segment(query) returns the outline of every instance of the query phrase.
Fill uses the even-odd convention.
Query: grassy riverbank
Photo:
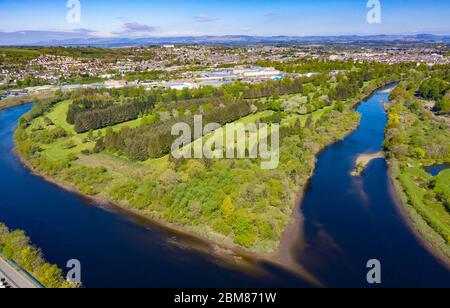
[[[445,264],[450,268],[450,245],[436,229],[432,227],[432,222],[430,221],[430,217],[437,217],[432,213],[433,209],[428,208],[422,200],[424,192],[409,175],[416,173],[414,171],[405,172],[401,170],[399,161],[395,160],[390,160],[391,171],[390,175],[394,185],[395,191],[407,216],[406,219],[408,219],[412,229],[417,232],[425,247],[426,246]],[[448,172],[441,178],[447,177],[445,181],[449,181]],[[430,175],[424,177],[430,179]],[[442,209],[437,211],[442,213]]]
[[[445,120],[435,116],[428,110],[420,105],[420,101],[411,94],[404,90],[405,83],[394,93],[393,100],[389,105],[389,121],[386,131],[386,146],[391,169],[391,176],[398,194],[414,228],[420,233],[426,244],[438,252],[449,265],[450,261],[450,170],[445,170],[435,176],[425,172],[425,167],[436,164],[450,161],[450,132],[449,127]]]

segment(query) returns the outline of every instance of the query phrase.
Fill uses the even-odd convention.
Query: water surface
[[[438,164],[426,167],[425,170],[428,173],[433,176],[435,176],[439,175],[439,173],[445,170],[450,168],[450,163],[444,163],[442,164]]]
[[[450,272],[435,259],[421,244],[408,227],[400,212],[389,177],[386,159],[377,159],[372,161],[361,177],[353,177],[350,173],[354,170],[356,158],[363,153],[376,153],[382,150],[382,146],[387,118],[382,102],[387,102],[390,94],[385,91],[380,91],[362,103],[357,110],[362,116],[361,127],[342,141],[330,146],[319,156],[315,172],[300,209],[305,218],[305,238],[307,245],[298,252],[297,260],[305,265],[307,269],[329,286],[342,287],[368,287],[366,279],[368,260],[375,259],[380,260],[382,267],[382,287],[450,287]]]

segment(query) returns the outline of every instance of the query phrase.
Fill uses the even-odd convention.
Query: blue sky
[[[384,34],[408,34],[419,33],[450,34],[450,0],[380,0],[382,7],[382,24],[369,24],[366,20],[368,0],[222,0],[134,0],[123,1],[113,0],[79,0],[81,4],[81,24],[67,24],[66,16],[69,9],[66,6],[68,0],[0,0],[0,32],[37,31],[41,33],[66,31],[97,36],[166,36],[189,35],[217,35],[240,34],[269,36],[274,35],[290,35],[305,36],[309,35]]]

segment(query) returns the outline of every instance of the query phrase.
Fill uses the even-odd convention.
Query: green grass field
[[[425,220],[448,242],[450,241],[450,214],[442,202],[437,202],[435,201],[429,188],[429,184],[433,177],[420,168],[407,168],[399,175],[399,180],[403,187],[412,205]],[[449,186],[450,180],[450,170],[443,171],[435,179],[436,183],[436,187],[440,187],[443,191],[444,195],[447,194],[447,199],[450,195],[450,190]]]
[[[84,150],[92,150],[95,145],[95,142],[86,142],[86,139],[89,133],[77,134],[74,129],[74,125],[69,124],[66,120],[69,106],[72,102],[69,100],[57,104],[50,111],[44,115],[51,120],[55,126],[64,128],[70,135],[69,137],[61,139],[56,142],[49,145],[42,145],[44,152],[49,158],[59,160],[65,159],[70,154],[79,154]],[[117,131],[126,126],[133,128],[139,126],[141,121],[139,118],[138,119],[112,126],[113,130]],[[33,121],[28,129],[28,133],[34,128],[44,125],[44,120],[42,116]],[[105,135],[106,131],[106,128],[93,131],[94,135],[96,135],[100,132]],[[66,148],[69,142],[73,143],[74,147]]]

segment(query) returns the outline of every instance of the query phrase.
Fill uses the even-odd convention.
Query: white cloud
[[[199,16],[195,16],[194,19],[198,22],[205,22],[203,23],[209,22],[213,22],[219,19],[217,19],[217,18],[209,16],[203,15],[197,15]]]
[[[135,22],[127,22],[122,25],[122,31],[111,32],[113,33],[112,34],[120,35],[125,34],[147,34],[156,32],[158,29],[158,27],[148,25]]]

